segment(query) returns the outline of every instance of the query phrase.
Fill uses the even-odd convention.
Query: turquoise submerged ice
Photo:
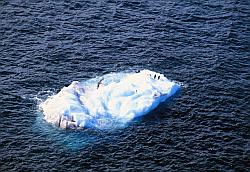
[[[137,73],[113,73],[109,74],[82,82],[74,81],[67,87],[65,87],[57,94],[48,98],[47,100],[40,105],[45,117],[45,120],[62,128],[74,128],[93,127],[103,129],[120,126],[124,126],[129,122],[135,118],[146,114],[157,107],[162,102],[174,94],[180,87],[179,85],[169,80],[162,74],[147,70],[143,70]]]

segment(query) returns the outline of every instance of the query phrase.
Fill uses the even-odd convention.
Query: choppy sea
[[[249,103],[250,73],[250,3],[246,0],[114,0],[86,0],[82,1],[68,0],[0,0],[0,171],[7,171],[192,171],[250,171],[250,107]],[[169,79],[182,83],[182,89],[178,94],[149,114],[133,122],[125,128],[109,131],[103,131],[92,129],[86,129],[79,131],[62,130],[47,124],[38,108],[39,103],[50,95],[56,93],[63,87],[68,85],[75,80],[81,81],[108,73],[132,70],[147,69],[162,73]]]

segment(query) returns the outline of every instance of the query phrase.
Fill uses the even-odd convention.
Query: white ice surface
[[[57,94],[48,98],[47,100],[40,105],[45,117],[45,120],[51,123],[58,125],[63,128],[94,127],[102,129],[106,128],[110,128],[117,125],[124,125],[135,118],[146,114],[157,107],[162,102],[174,94],[180,87],[180,85],[170,81],[162,74],[147,70],[143,70],[138,73],[113,73],[109,74],[82,82],[74,81],[67,87],[65,87]]]

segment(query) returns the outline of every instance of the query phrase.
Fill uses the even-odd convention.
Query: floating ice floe
[[[162,74],[147,70],[143,70],[137,73],[113,73],[109,74],[82,82],[74,81],[67,87],[64,87],[59,93],[48,98],[48,99],[39,105],[43,112],[45,120],[62,128],[70,128],[74,129],[79,128],[90,128],[92,127],[101,129],[105,129],[119,126],[123,126],[135,118],[146,114],[156,108],[161,103],[174,94],[180,87],[180,85],[170,81]]]

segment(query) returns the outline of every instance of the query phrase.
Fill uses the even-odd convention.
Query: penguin
[[[60,128],[61,127],[62,115],[63,117],[62,113],[59,117],[58,122],[58,127]]]
[[[103,80],[105,79],[103,77],[97,84],[97,89],[98,89],[100,85],[101,85]]]
[[[68,121],[64,119],[63,115],[60,115],[59,119],[59,123],[58,124],[59,128],[67,129],[68,123]]]

